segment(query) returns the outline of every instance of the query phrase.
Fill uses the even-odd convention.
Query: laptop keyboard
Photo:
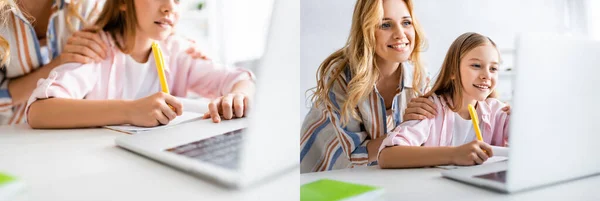
[[[239,167],[239,157],[241,148],[242,136],[241,132],[245,129],[239,129],[234,131],[193,142],[173,148],[167,149],[167,151],[182,155],[205,162],[211,163],[222,167],[234,170]]]

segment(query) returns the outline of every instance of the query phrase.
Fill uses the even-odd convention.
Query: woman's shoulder
[[[332,79],[332,78],[336,79],[340,79],[342,81],[347,85],[348,82],[352,79],[352,75],[351,70],[348,63],[340,59],[340,60],[335,61],[330,64],[330,68],[326,71],[323,77],[327,80],[325,81]]]
[[[402,63],[403,77],[404,87],[411,88],[413,88],[413,84],[412,84],[414,80],[415,71],[419,71],[420,76],[419,79],[419,90],[424,91],[428,86],[431,79],[431,76],[427,69],[421,65],[417,66],[415,66],[413,62],[407,61]]]

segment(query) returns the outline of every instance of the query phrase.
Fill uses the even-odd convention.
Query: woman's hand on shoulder
[[[92,26],[83,29],[74,33],[68,38],[67,42],[58,58],[60,64],[69,63],[84,63],[99,62],[105,59],[107,55],[108,48],[105,43],[101,39],[98,27]]]
[[[205,54],[201,51],[201,49],[194,40],[188,39],[189,42],[190,40],[190,46],[185,52],[193,58],[195,59],[210,60],[208,61],[212,60]]]
[[[437,115],[436,106],[430,99],[423,97],[416,97],[418,98],[414,98],[408,103],[403,116],[403,121],[416,120],[422,120],[428,118],[433,118]]]
[[[508,103],[504,103],[506,104],[506,106],[502,108],[502,111],[506,112],[509,116],[511,112],[511,107]]]

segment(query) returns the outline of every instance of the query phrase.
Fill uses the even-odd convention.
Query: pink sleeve
[[[503,111],[499,111],[494,121],[494,129],[495,127],[493,134],[494,135],[493,139],[499,139],[492,142],[492,145],[499,146],[508,146],[509,130],[509,125],[510,115]]]
[[[188,90],[192,91],[206,98],[215,98],[229,93],[237,82],[244,80],[254,80],[254,76],[252,72],[246,69],[230,67],[224,65],[216,64],[210,61],[199,59],[193,59],[186,51],[190,46],[190,41],[177,35],[172,35],[160,45],[164,47],[163,51],[168,51],[170,58],[173,58],[170,68],[176,74],[173,87],[176,89],[174,93],[183,97]]]
[[[383,141],[379,149],[379,153],[380,151],[387,147],[396,146],[420,146],[427,141],[429,137],[431,129],[432,124],[437,117],[432,119],[427,118],[423,120],[413,120],[404,122],[397,127],[391,132],[387,136]]]
[[[32,93],[27,103],[26,113],[28,113],[29,106],[38,99],[57,98],[62,98],[83,99],[94,87],[100,74],[97,67],[97,63],[84,64],[74,63],[69,63],[59,66],[51,71],[47,79],[40,79],[37,83],[37,88]]]
[[[387,147],[398,146],[421,146],[428,141],[432,137],[436,136],[431,136],[436,129],[433,128],[438,124],[441,125],[446,117],[445,116],[444,108],[439,97],[435,94],[428,98],[436,105],[438,114],[433,118],[428,118],[421,120],[414,120],[403,122],[392,131],[387,136],[383,141],[379,149],[379,154],[383,149]]]
[[[246,69],[241,68],[229,67],[223,65],[215,64],[211,62],[197,59],[194,59],[188,73],[188,88],[192,91],[204,97],[211,98],[215,98],[229,93],[237,82],[244,80],[254,80],[254,76],[252,72]]]

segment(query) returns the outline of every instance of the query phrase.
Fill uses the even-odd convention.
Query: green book
[[[25,187],[24,183],[19,180],[16,178],[7,174],[0,172],[0,200],[11,200],[8,198],[10,198],[20,191]]]
[[[300,201],[338,201],[342,200],[347,201],[374,200],[380,200],[384,192],[382,188],[366,185],[349,183],[345,182],[327,179],[321,179],[316,181],[302,185],[300,192]]]

